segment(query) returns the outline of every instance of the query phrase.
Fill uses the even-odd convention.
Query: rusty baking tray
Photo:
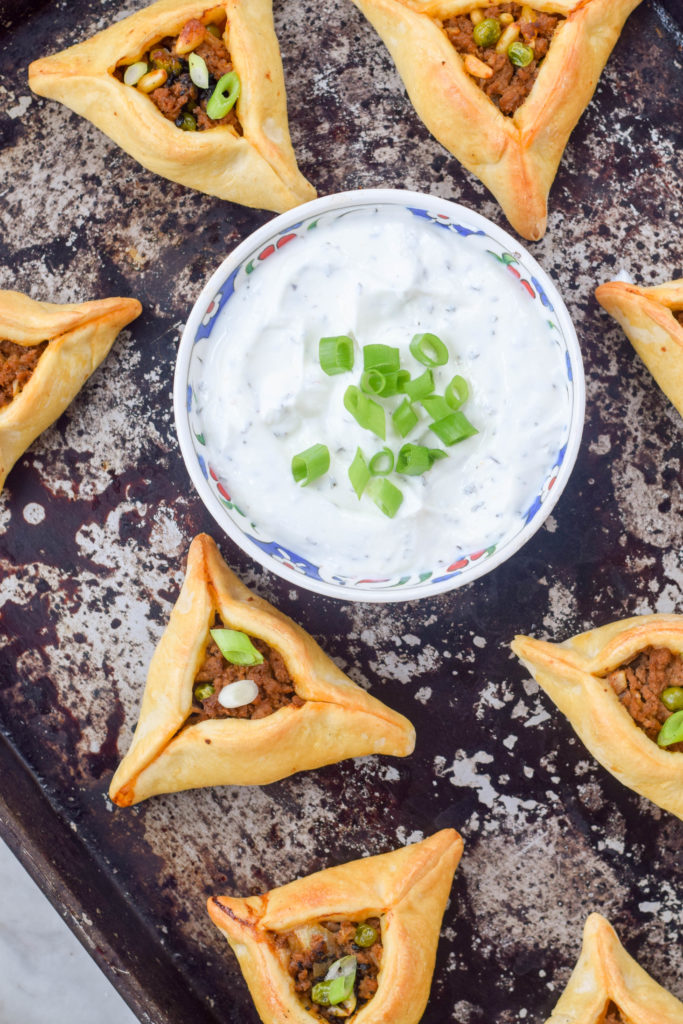
[[[57,302],[120,294],[138,296],[145,310],[62,419],[36,442],[11,474],[0,504],[0,722],[0,831],[143,1022],[258,1023],[234,959],[204,913],[205,898],[214,892],[254,893],[331,864],[386,850],[444,826],[458,827],[467,845],[446,915],[426,1023],[544,1022],[577,959],[582,923],[591,909],[607,914],[631,951],[659,981],[681,996],[681,823],[618,784],[589,757],[568,726],[509,653],[507,643],[517,631],[562,638],[587,626],[644,610],[683,611],[681,422],[614,324],[592,298],[593,286],[625,269],[647,284],[683,275],[682,3],[644,2],[632,15],[566,153],[552,191],[549,233],[532,250],[559,285],[577,325],[587,370],[588,414],[582,449],[572,479],[547,525],[508,563],[465,589],[418,603],[394,606],[355,605],[313,596],[261,570],[223,536],[223,553],[248,584],[305,625],[346,671],[417,724],[418,749],[407,761],[372,757],[299,776],[266,788],[206,790],[157,798],[130,810],[114,810],[104,794],[118,757],[130,740],[149,660],[179,588],[187,543],[200,530],[217,533],[183,470],[171,416],[172,373],[180,329],[203,282],[230,249],[270,216],[212,199],[148,174],[94,128],[58,104],[30,97],[25,78],[29,60],[72,44],[142,5],[116,0],[3,1],[0,10],[4,102],[0,118],[1,285]],[[463,202],[506,226],[487,192],[430,137],[411,108],[386,50],[350,2],[275,2],[275,18],[286,70],[293,140],[303,170],[322,193],[371,186],[419,188]]]

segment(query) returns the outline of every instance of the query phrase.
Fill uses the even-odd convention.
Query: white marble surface
[[[73,1024],[137,1024],[137,1019],[6,845],[0,839],[0,1023],[10,1024]]]

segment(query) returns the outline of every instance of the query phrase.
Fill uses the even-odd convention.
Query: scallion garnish
[[[401,446],[396,461],[396,472],[405,475],[420,475],[429,470],[437,460],[447,457],[447,454],[440,449],[431,449],[421,445],[408,444]]]
[[[356,454],[348,470],[348,475],[359,501],[365,488],[371,477],[371,473],[369,467],[361,449],[357,448]]]
[[[370,473],[374,476],[386,476],[391,473],[394,467],[394,456],[392,451],[387,446],[372,457],[369,463],[369,467]]]
[[[398,348],[381,344],[371,344],[363,347],[364,370],[380,369],[383,373],[394,371],[398,371],[400,367],[400,353]]]
[[[401,491],[387,479],[383,477],[373,477],[367,486],[368,493],[374,502],[387,517],[393,518],[398,510],[403,500],[403,496]]]
[[[422,399],[421,403],[433,420],[437,421],[446,417],[454,411],[444,396],[434,395]]]
[[[319,339],[319,359],[321,367],[326,374],[330,376],[336,375],[353,370],[354,361],[353,340],[347,336],[333,336]]]
[[[403,386],[403,393],[407,394],[410,400],[413,402],[421,400],[431,394],[434,389],[434,383],[432,371],[428,368],[418,377],[408,381]]]
[[[429,429],[433,431],[445,445],[449,446],[468,438],[478,433],[478,431],[470,422],[463,412],[457,411],[429,425]]]
[[[467,382],[461,375],[455,375],[445,389],[445,399],[455,412],[465,403],[469,396],[469,387]]]
[[[386,383],[386,378],[384,373],[377,369],[370,369],[363,372],[361,376],[360,385],[360,389],[366,394],[370,394],[376,396],[381,396]]]
[[[207,102],[206,113],[211,120],[220,120],[226,116],[235,104],[240,94],[241,85],[239,77],[236,72],[232,71],[225,74],[219,79],[215,89]]]
[[[326,445],[318,443],[292,457],[291,469],[295,482],[305,486],[324,475],[330,468],[330,453]]]
[[[210,629],[210,634],[226,660],[233,664],[242,665],[254,665],[263,663],[264,659],[262,654],[255,648],[249,636],[241,631],[223,628]]]
[[[449,355],[447,347],[442,340],[432,333],[415,334],[410,344],[411,353],[417,361],[428,367],[444,366],[448,361]]]
[[[385,412],[383,407],[363,393],[355,385],[349,385],[344,394],[344,405],[347,410],[356,420],[360,426],[373,432],[384,441],[386,437]]]
[[[188,59],[190,77],[195,86],[200,89],[209,89],[209,73],[207,63],[198,53],[191,52]]]
[[[139,61],[127,67],[124,73],[123,80],[125,85],[130,86],[135,86],[148,71],[148,64],[144,61]]]
[[[392,414],[392,422],[397,432],[401,437],[405,437],[419,421],[418,415],[413,408],[409,400],[405,398]]]
[[[683,709],[671,715],[664,723],[657,737],[657,744],[662,747],[668,746],[675,743],[683,742]]]

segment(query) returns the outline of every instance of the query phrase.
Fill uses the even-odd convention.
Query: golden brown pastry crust
[[[114,802],[124,807],[157,794],[213,785],[264,785],[301,771],[372,753],[406,756],[414,749],[415,733],[411,723],[357,686],[330,659],[307,632],[267,602],[251,593],[225,564],[212,538],[200,534],[190,545],[186,577],[168,626],[152,658],[134,741],[111,781],[110,796]],[[194,680],[203,658],[216,610],[225,625],[261,639],[282,654],[298,695],[306,701],[302,708],[285,707],[264,718],[249,720],[229,718],[207,720],[181,729],[191,712]]]
[[[324,919],[362,919],[373,916],[381,917],[383,952],[376,994],[352,1019],[354,1024],[417,1024],[427,1004],[441,923],[454,875],[463,850],[463,841],[456,831],[448,828],[421,842],[381,855],[357,860],[318,872],[261,895],[243,899],[224,896],[210,898],[207,905],[212,920],[225,936],[236,955],[263,1024],[310,1024],[315,1018],[304,1009],[296,993],[293,982],[270,933],[287,931]]]
[[[57,100],[88,119],[149,170],[184,185],[243,205],[282,212],[315,197],[316,192],[299,171],[289,135],[284,78],[278,44],[274,31],[271,0],[225,0],[216,4],[186,0],[160,0],[152,5],[120,21],[86,41],[47,58],[33,62],[29,69],[29,84],[35,93]],[[133,63],[165,36],[177,36],[185,23],[195,17],[214,24],[225,14],[228,20],[230,54],[242,86],[236,109],[245,135],[240,137],[225,124],[203,132],[184,132],[164,117],[148,96],[118,81],[112,74],[118,65]]]
[[[624,619],[575,636],[561,644],[553,644],[518,635],[510,646],[539,684],[565,715],[587,748],[599,762],[625,785],[682,819],[683,815],[683,754],[658,747],[634,721],[605,677],[648,646],[665,647],[677,654],[683,654],[683,615],[659,615],[655,614]]]
[[[666,395],[683,417],[683,327],[673,315],[674,311],[683,310],[683,278],[653,287],[642,287],[617,281],[605,283],[597,288],[595,294],[598,301],[608,313],[618,321],[640,357]]]
[[[579,960],[561,997],[546,1024],[602,1024],[604,1012],[609,1001],[615,1002],[628,1024],[683,1024],[683,1004],[654,981],[624,949],[609,922],[599,914],[593,913],[588,918],[584,927],[583,944]]]
[[[465,167],[476,175],[493,193],[514,229],[526,239],[539,240],[546,230],[548,194],[571,133],[592,96],[598,80],[625,21],[641,0],[539,0],[531,5],[538,11],[563,14],[567,19],[558,26],[531,93],[511,118],[504,116],[464,70],[462,59],[434,18],[448,18],[490,5],[488,0],[353,0],[377,31],[391,53],[415,109],[427,128]]]
[[[140,314],[142,307],[136,299],[113,298],[82,303],[62,305],[36,301],[21,293],[12,291],[0,291],[0,338],[24,346],[33,346],[49,341],[26,385],[10,403],[0,409],[0,490],[13,465],[35,439],[62,414],[86,381],[105,358],[120,331]]]

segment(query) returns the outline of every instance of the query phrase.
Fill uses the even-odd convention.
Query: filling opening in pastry
[[[683,310],[674,310],[673,314],[675,318],[682,327],[683,325]]]
[[[133,64],[117,66],[114,76],[124,84],[146,94],[165,118],[184,131],[204,131],[226,124],[239,136],[243,131],[234,107],[240,93],[240,80],[234,69],[230,53],[226,44],[227,20],[223,16],[222,21],[206,23],[198,19],[188,20],[177,37],[164,37],[156,43]]]
[[[36,367],[40,358],[47,347],[47,341],[31,346],[23,346],[8,340],[0,340],[0,408],[6,407],[22,390],[26,386]]]
[[[666,648],[649,646],[607,676],[607,680],[635,722],[652,741],[657,742],[664,723],[683,709],[683,658]],[[674,742],[661,747],[670,751],[683,752],[683,742]]]
[[[528,97],[558,26],[564,19],[563,15],[538,12],[530,6],[517,3],[505,3],[473,10],[468,14],[445,19],[442,24],[447,37],[463,59],[465,71],[505,116],[512,116]]]
[[[192,725],[208,719],[221,718],[257,719],[268,716],[285,707],[301,708],[305,702],[296,692],[294,684],[282,655],[262,640],[237,631],[225,629],[217,615],[206,649],[204,660],[194,680],[192,713],[186,724]],[[230,640],[236,653],[231,653]],[[227,642],[224,634],[230,634]]]
[[[619,1008],[614,1002],[610,1000],[607,1005],[604,1016],[599,1024],[629,1024],[624,1017],[623,1017]]]
[[[291,931],[272,933],[274,941],[282,956],[298,997],[306,1011],[317,1019],[324,1021],[336,1021],[342,1018],[349,1019],[373,998],[377,990],[383,952],[380,917],[370,917],[358,920],[326,920]]]

